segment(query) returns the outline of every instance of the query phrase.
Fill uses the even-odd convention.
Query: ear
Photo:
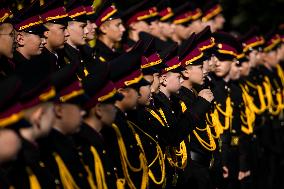
[[[96,105],[93,109],[94,113],[98,118],[99,120],[102,116],[102,108],[100,103]]]
[[[38,106],[32,113],[31,118],[32,125],[38,127],[36,128],[40,128],[40,122],[42,115],[44,111],[43,112],[43,108],[42,106]]]
[[[168,75],[164,74],[159,77],[159,81],[161,85],[166,85],[167,81],[167,76]]]
[[[62,116],[62,112],[63,108],[61,104],[54,104],[54,111],[55,115],[57,118],[61,118]]]
[[[19,32],[17,35],[16,40],[18,45],[20,46],[24,46],[25,42],[25,35],[24,37],[23,33]]]
[[[47,39],[49,35],[49,31],[45,31],[44,33],[44,37]]]
[[[108,25],[109,24],[105,22],[105,23],[102,24],[99,29],[100,29],[101,32],[105,34],[107,31]]]
[[[124,95],[126,92],[126,90],[122,88],[119,88],[117,91],[122,94]]]
[[[190,71],[188,69],[184,69],[186,70],[182,71],[182,75],[188,78],[190,75]]]

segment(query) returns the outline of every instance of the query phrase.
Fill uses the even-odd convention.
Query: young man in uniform
[[[201,90],[198,94],[194,87],[203,85],[204,79],[203,68],[202,70],[203,62],[207,58],[199,48],[198,45],[195,34],[194,34],[181,46],[182,50],[179,55],[180,55],[181,61],[185,68],[182,72],[183,79],[182,86],[176,96],[175,103],[177,108],[176,111],[181,113],[189,109],[196,115],[194,121],[195,125],[191,125],[190,140],[188,147],[188,163],[185,169],[185,173],[182,178],[183,179],[179,184],[179,188],[185,188],[192,185],[195,188],[212,188],[212,181],[210,177],[209,169],[212,163],[213,153],[216,149],[216,144],[210,126],[206,121],[206,113],[209,112],[211,103],[214,98],[213,94],[210,89],[206,88]]]
[[[96,21],[97,29],[97,39],[95,47],[94,46],[95,56],[102,62],[107,62],[119,56],[120,54],[117,48],[116,50],[118,44],[122,39],[123,33],[125,32],[125,28],[124,27],[117,8],[112,4],[111,0],[109,0],[105,2],[104,3],[97,12],[98,17],[97,17]]]
[[[81,159],[89,168],[97,187],[108,188],[116,188],[116,172],[117,168],[115,167],[109,154],[111,149],[108,149],[101,131],[105,127],[110,127],[114,121],[116,116],[116,109],[114,105],[116,100],[120,100],[124,97],[118,93],[113,83],[109,80],[108,65],[98,62],[94,67],[97,73],[94,75],[89,75],[82,81],[85,92],[91,98],[82,106],[86,111],[86,116],[85,116],[79,132],[74,134],[74,137],[77,149],[82,154]]]
[[[60,69],[66,64],[62,56],[58,54],[58,50],[63,49],[66,41],[69,35],[66,28],[68,20],[68,15],[65,10],[63,1],[50,1],[40,7],[41,11],[41,16],[44,25],[48,30],[44,32],[44,36],[46,40],[46,44],[45,44],[41,54],[38,56],[34,57],[34,61],[40,62],[43,66],[45,65],[49,66],[46,69],[54,72]]]
[[[1,43],[0,50],[0,79],[5,77],[9,75],[14,72],[14,64],[10,61],[8,61],[8,58],[12,59],[13,55],[13,49],[15,42],[15,31],[12,24],[8,22],[10,22],[10,17],[12,16],[12,12],[9,10],[8,6],[6,7],[5,3],[1,3],[0,14],[1,21],[0,24],[0,45]]]
[[[41,54],[45,43],[45,38],[44,40],[43,34],[46,29],[43,24],[40,15],[40,8],[39,1],[34,1],[31,5],[19,11],[14,13],[14,18],[16,21],[14,25],[17,32],[16,40],[17,42],[17,48],[14,54],[13,61],[15,64],[15,70],[19,72],[21,68],[28,64],[32,62],[32,57],[36,56]]]

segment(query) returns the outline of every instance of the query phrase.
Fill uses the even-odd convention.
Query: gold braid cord
[[[227,97],[226,102],[226,109],[225,111],[221,109],[220,105],[218,103],[215,107],[213,113],[210,114],[211,118],[211,121],[208,123],[211,123],[211,127],[213,127],[215,131],[216,135],[216,136],[211,135],[215,138],[219,138],[220,136],[224,131],[224,130],[228,130],[230,128],[232,121],[233,107],[232,109],[231,102],[231,98],[229,97]],[[219,118],[219,114],[223,115],[225,118],[225,123],[221,123],[221,122]]]
[[[129,174],[129,170],[128,169],[133,172],[137,172],[135,173],[142,171],[142,177],[140,189],[146,189],[148,185],[148,170],[146,158],[142,152],[139,154],[140,166],[139,168],[132,166],[128,159],[128,157],[126,147],[120,131],[117,125],[116,124],[112,124],[112,128],[113,128],[116,134],[118,142],[120,154],[121,163],[123,172],[127,183],[130,189],[135,189],[137,188],[134,184]]]
[[[148,174],[151,179],[155,184],[160,185],[164,183],[166,174],[165,173],[165,160],[164,155],[160,146],[158,142],[151,136],[140,128],[134,123],[130,121],[128,121],[129,126],[132,130],[136,137],[137,142],[140,147],[142,152],[144,153],[145,157],[147,157],[143,146],[140,138],[134,128],[135,128],[141,132],[146,136],[152,141],[156,144],[156,148],[157,154],[153,161],[149,164],[148,165]],[[157,163],[157,159],[159,164],[161,172],[161,179],[159,180],[157,180],[151,169],[151,165],[152,167],[156,161]]]

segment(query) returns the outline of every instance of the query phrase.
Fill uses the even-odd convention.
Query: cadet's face
[[[150,33],[155,36],[159,36],[158,37],[161,35],[161,30],[159,24],[159,22],[157,21],[152,21],[150,24]]]
[[[122,20],[120,19],[115,19],[113,20],[107,21],[104,23],[102,24],[104,25],[102,29],[105,34],[110,40],[114,42],[118,42],[121,41],[123,34],[125,31],[125,29],[122,23]]]
[[[277,51],[275,50],[265,53],[263,53],[263,57],[264,61],[268,63],[270,66],[275,67],[276,67],[277,63],[278,65],[278,61],[277,56],[278,58]]]
[[[102,123],[107,126],[111,126],[111,125],[115,120],[116,115],[117,111],[117,110],[113,104],[98,104],[100,113],[100,118]]]
[[[24,47],[26,52],[30,56],[35,56],[41,54],[43,48],[46,43],[46,42],[45,38],[41,38],[40,36],[35,34],[25,33],[22,32],[18,34],[17,39],[19,45]]]
[[[64,44],[67,40],[67,36],[68,38],[69,34],[66,28],[66,26],[58,24],[54,24],[52,23],[47,25],[48,30],[45,34],[47,42],[47,46],[48,45],[52,48],[54,48],[54,50],[58,49],[62,49],[64,46]]]
[[[140,96],[138,98],[138,104],[143,105],[149,105],[151,101],[151,85],[147,85],[148,86],[143,86],[139,88],[139,92]],[[147,79],[146,79],[144,75],[145,80],[146,80],[151,84],[153,83],[153,76],[147,77]]]
[[[189,80],[193,83],[200,85],[202,85],[204,81],[204,77],[203,72],[202,65],[197,65],[199,66],[189,66],[186,68],[189,76]]]
[[[229,72],[231,67],[232,61],[222,61],[218,60],[216,63],[215,73],[217,75],[215,76],[222,77],[228,76],[227,75]]]
[[[12,58],[13,56],[13,46],[15,42],[15,32],[12,25],[7,23],[0,25],[0,56],[2,55],[8,57],[8,58]]]
[[[230,73],[229,71],[230,77],[230,79],[233,80],[238,80],[240,77],[240,67],[237,66],[236,62],[233,62],[231,66]]]
[[[174,31],[174,29],[170,23],[166,22],[159,22],[160,32],[161,32],[160,35],[162,35],[167,38],[170,38],[172,35]]]
[[[160,82],[159,81],[159,73],[155,73],[152,75],[144,75],[144,79],[148,81],[150,84],[151,82],[151,88],[150,86],[151,90],[151,93],[157,93],[159,89]]]
[[[175,26],[175,34],[181,39],[186,39],[190,36],[191,32],[190,33],[189,28],[184,26],[180,24],[179,24]]]
[[[243,62],[241,66],[241,74],[240,72],[241,76],[248,76],[250,71],[250,64],[247,62]]]
[[[125,109],[130,110],[135,109],[137,105],[138,96],[138,92],[135,89],[131,88],[127,88],[120,91],[123,95],[124,97],[122,101],[125,106]]]
[[[95,33],[96,35],[95,31],[97,27],[95,23],[91,22],[88,20],[87,23],[87,27],[86,25],[88,32],[88,33],[86,37],[86,40],[89,41],[93,40],[95,37]]]
[[[222,14],[218,14],[220,15],[215,16],[214,21],[214,27],[216,30],[220,30],[223,29],[224,23],[225,23],[225,19],[223,15]]]
[[[249,54],[249,61],[251,66],[254,67],[257,65],[259,65],[263,64],[263,58],[262,53],[257,51],[258,50],[252,50]]]
[[[212,72],[214,72],[216,67],[216,63],[218,59],[214,56],[211,56],[208,62],[209,67],[209,71]]]
[[[192,32],[196,32],[197,33],[203,30],[204,28],[204,23],[199,19],[194,21],[190,24],[190,29]]]
[[[167,72],[165,79],[164,77],[164,81],[163,81],[166,86],[167,90],[171,93],[177,93],[181,86],[181,75],[182,74],[178,73],[169,72],[168,74]]]
[[[38,119],[38,127],[36,124],[35,129],[36,135],[37,137],[41,137],[45,136],[49,133],[51,129],[54,124],[55,120],[54,107],[52,103],[45,103],[40,105],[38,110],[34,113],[38,113],[39,118]]]
[[[142,32],[146,32],[149,33],[150,31],[150,27],[148,23],[144,21],[140,21],[133,23],[129,26],[134,30],[138,32],[138,33],[142,31]]]
[[[67,30],[69,34],[68,41],[70,41],[73,45],[78,46],[86,44],[86,42],[85,40],[88,33],[88,31],[86,27],[86,23],[82,22],[72,21],[68,23],[68,25]]]
[[[68,134],[72,134],[78,131],[80,126],[82,122],[82,118],[84,114],[84,113],[80,108],[79,106],[73,104],[69,104],[65,103],[67,104],[56,104],[55,106],[55,110],[58,118],[59,116],[61,124],[61,126],[64,131],[64,133]]]

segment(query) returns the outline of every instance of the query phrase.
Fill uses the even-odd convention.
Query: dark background
[[[280,25],[284,23],[284,0],[221,0],[220,2],[224,9],[224,15],[226,19],[225,26],[225,31],[235,31],[239,33],[244,33],[249,30],[250,26],[258,26],[263,33],[269,32]]]

